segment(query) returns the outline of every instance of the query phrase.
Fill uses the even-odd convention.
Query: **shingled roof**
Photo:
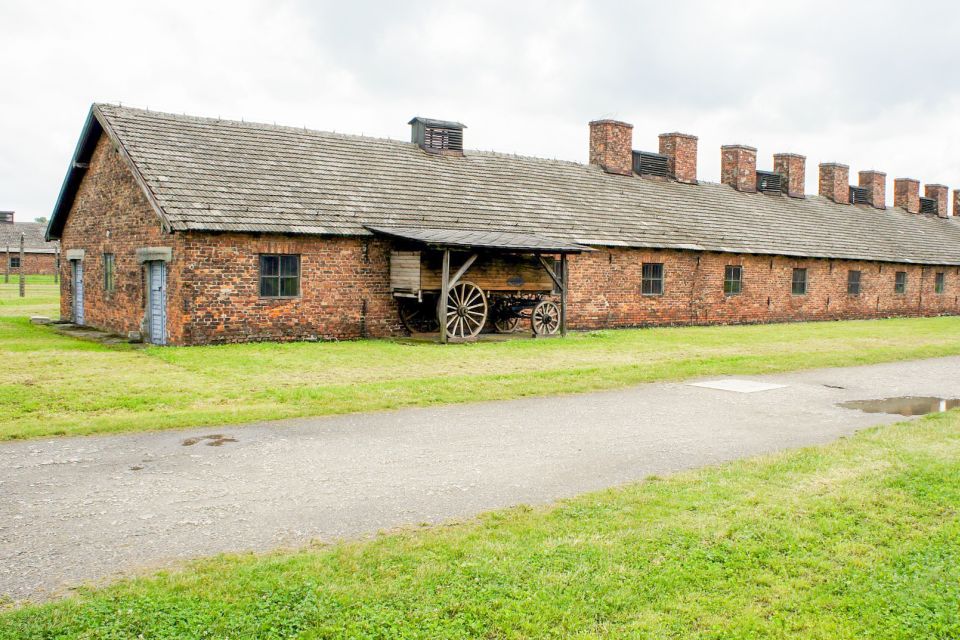
[[[19,247],[21,232],[24,236],[25,253],[55,253],[57,243],[44,241],[44,225],[37,223],[16,222],[11,224],[0,224],[0,251],[5,251],[8,247],[12,251],[19,251]]]
[[[428,154],[412,143],[270,125],[181,116],[102,104],[94,105],[47,233],[57,238],[72,197],[70,185],[77,182],[86,158],[101,128],[122,148],[168,229],[307,234],[370,235],[367,226],[491,231],[542,235],[557,240],[588,245],[687,249],[742,253],[936,264],[960,264],[960,221],[910,213],[900,208],[875,209],[865,206],[839,205],[818,195],[797,199],[779,195],[741,193],[725,185],[706,183],[691,185],[662,180],[606,174],[599,166],[470,150],[459,156]]]

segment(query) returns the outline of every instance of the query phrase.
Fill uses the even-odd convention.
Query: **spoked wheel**
[[[494,328],[499,333],[511,333],[516,330],[520,322],[520,318],[516,316],[511,316],[507,317],[501,317],[494,321]]]
[[[404,327],[411,333],[431,333],[439,330],[439,326],[436,315],[434,312],[434,305],[411,298],[397,298],[400,319]]]
[[[447,335],[453,338],[472,338],[479,334],[486,322],[488,309],[486,297],[480,288],[472,282],[462,281],[450,289],[442,314],[446,321]]]
[[[557,304],[548,300],[544,300],[534,307],[531,317],[531,323],[532,329],[535,335],[553,335],[559,330],[560,322],[560,311]]]

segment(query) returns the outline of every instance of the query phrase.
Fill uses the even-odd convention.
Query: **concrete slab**
[[[777,389],[785,388],[786,385],[751,380],[735,379],[723,379],[692,383],[691,386],[741,393],[752,393]]]

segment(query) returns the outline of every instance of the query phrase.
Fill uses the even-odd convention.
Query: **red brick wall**
[[[170,246],[174,257],[168,265],[168,343],[197,344],[247,341],[378,337],[401,334],[395,302],[389,292],[389,242],[356,238],[226,233],[167,233],[111,143],[104,136],[98,144],[63,231],[61,314],[70,318],[72,294],[68,250],[84,248],[85,323],[120,333],[142,330],[144,315],[144,272],[136,257],[136,248]],[[570,328],[583,329],[671,324],[744,323],[960,313],[960,269],[815,259],[799,259],[666,250],[603,249],[571,258]],[[259,256],[262,252],[301,255],[301,295],[292,299],[267,299],[259,297]],[[664,263],[665,288],[662,296],[641,296],[641,268],[644,261]],[[724,265],[743,265],[743,292],[733,297],[723,294]],[[103,287],[103,253],[115,254],[115,292],[107,293]],[[793,267],[808,269],[808,293],[799,297],[790,293]],[[858,296],[846,295],[847,271],[854,267],[862,271],[862,293]],[[908,273],[907,293],[894,294],[894,273],[900,269]],[[934,294],[935,272],[947,273],[946,292]]]
[[[55,254],[32,253],[25,253],[23,261],[24,273],[28,275],[53,275],[56,271],[56,258]],[[5,250],[0,254],[0,258],[4,261],[0,265],[0,274],[6,273],[6,262],[7,258]],[[11,267],[9,270],[11,276],[20,273],[20,269]],[[19,257],[19,250],[10,252],[10,257]]]
[[[867,318],[873,317],[953,314],[960,313],[960,269],[820,259],[802,259],[664,250],[609,249],[572,257],[570,263],[571,290],[569,319],[571,328],[590,329],[614,326],[641,326],[661,324],[712,324]],[[664,295],[650,296],[640,294],[642,262],[664,263]],[[724,266],[740,264],[743,268],[742,294],[729,296],[723,293]],[[791,287],[793,268],[807,268],[807,295],[792,295]],[[861,270],[861,295],[853,296],[846,294],[848,272],[851,268]],[[908,275],[907,291],[902,296],[894,293],[895,271],[906,271]],[[936,271],[946,272],[946,291],[942,294],[933,293]]]
[[[354,338],[366,336],[379,337],[401,333],[395,303],[389,291],[389,245],[384,242],[355,238],[333,237],[189,233],[180,244],[184,293],[182,301],[183,343],[194,344],[271,340]],[[259,257],[261,253],[299,254],[301,267],[301,294],[298,298],[272,299],[259,297]]]
[[[174,259],[168,266],[168,332],[170,342],[179,342],[182,322],[174,312],[181,307],[170,303],[179,297],[177,236],[165,233],[158,218],[121,157],[104,134],[98,143],[63,229],[61,243],[61,318],[72,318],[72,282],[70,261],[65,258],[70,249],[84,249],[84,312],[86,324],[123,334],[142,330],[145,300],[144,293],[145,280],[143,268],[136,258],[136,249],[144,247],[173,246]],[[115,254],[114,292],[104,291],[103,253]]]

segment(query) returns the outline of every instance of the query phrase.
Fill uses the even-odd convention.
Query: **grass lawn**
[[[960,317],[720,327],[664,328],[573,333],[566,339],[447,345],[378,340],[331,343],[254,344],[180,348],[106,346],[62,336],[49,327],[31,325],[26,316],[33,313],[56,316],[56,285],[40,282],[28,287],[29,297],[21,303],[14,283],[0,286],[0,358],[18,365],[6,368],[0,380],[0,439],[72,435],[236,423],[269,419],[594,390],[651,381],[708,375],[762,373],[960,354]]]
[[[4,282],[4,276],[0,273],[0,317],[44,315],[54,319],[59,318],[59,285],[54,283],[53,275],[34,275],[26,276],[25,298],[19,298],[19,283],[18,276],[11,274],[9,283]]]
[[[491,513],[470,522],[383,535],[375,539],[263,556],[227,555],[196,562],[177,570],[80,592],[75,598],[0,614],[0,638],[537,638],[684,638],[952,639],[960,637],[960,412],[954,412],[869,430],[833,444],[712,467],[565,500],[550,508],[519,508]]]

